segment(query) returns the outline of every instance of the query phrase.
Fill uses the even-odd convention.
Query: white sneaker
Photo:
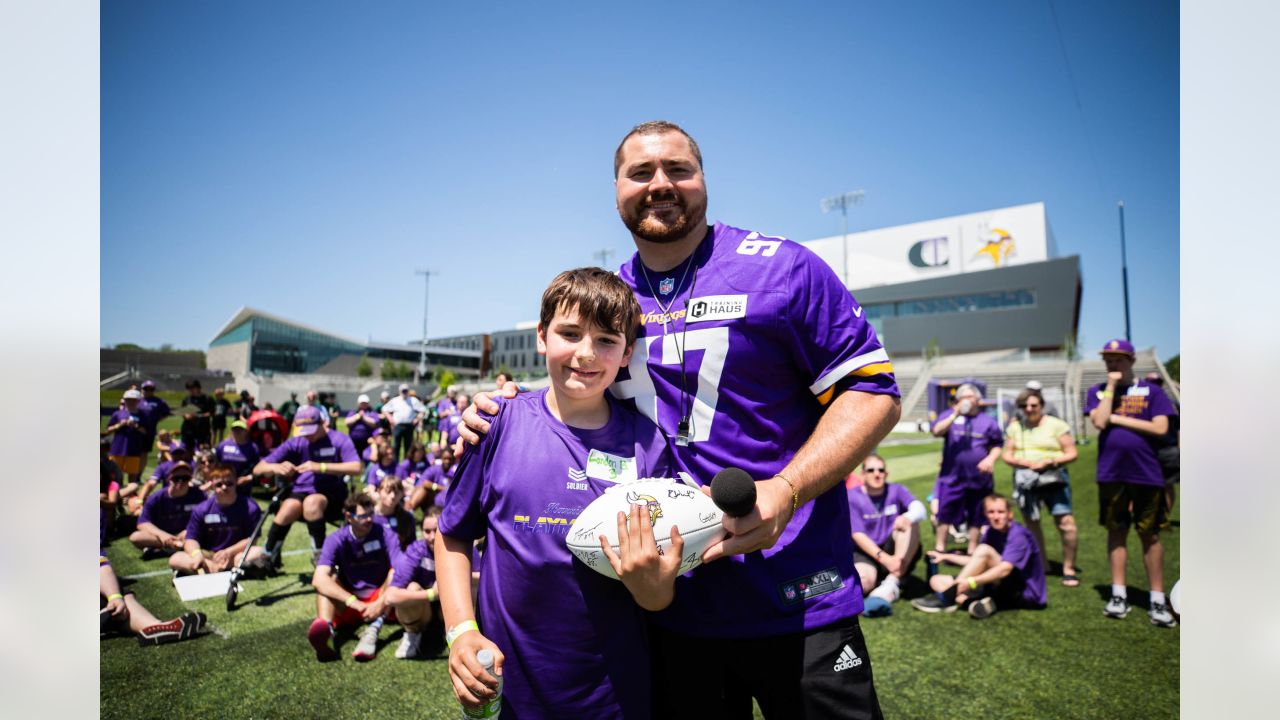
[[[405,631],[401,641],[395,653],[395,657],[399,659],[410,659],[418,656],[421,639],[421,634]]]
[[[1126,617],[1130,611],[1130,607],[1126,599],[1113,595],[1104,608],[1104,615],[1111,618],[1122,619]]]
[[[879,598],[883,600],[887,603],[895,602],[900,596],[900,588],[898,583],[893,581],[889,577],[869,593],[869,597]]]
[[[1173,628],[1177,626],[1177,622],[1174,618],[1166,604],[1157,602],[1151,604],[1149,611],[1149,618],[1151,623],[1156,626]]]
[[[371,660],[375,657],[377,650],[377,643],[380,628],[371,624],[362,630],[360,634],[360,639],[356,647],[352,653],[352,657],[358,661],[366,661]]]

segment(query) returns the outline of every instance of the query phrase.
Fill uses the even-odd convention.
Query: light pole
[[[1130,319],[1129,290],[1127,272],[1127,258],[1125,234],[1124,211],[1124,205],[1123,201],[1119,201],[1118,205],[1119,211],[1120,233],[1122,256],[1122,276],[1124,300],[1125,316],[1126,340],[1132,343]]]
[[[414,274],[424,276],[424,307],[423,324],[420,355],[420,361],[417,369],[418,383],[425,377],[427,370],[426,356],[429,294],[429,282],[430,276],[440,274],[428,269],[417,269]]]
[[[839,195],[826,198],[821,201],[821,206],[824,213],[828,213],[837,208],[841,209],[843,221],[842,244],[843,282],[847,289],[849,285],[847,249],[847,237],[848,231],[847,210],[850,205],[860,204],[865,195],[864,189],[860,189]]]
[[[600,262],[599,267],[608,270],[609,259],[614,255],[614,251],[611,249],[605,248],[593,253],[593,258],[599,258]]]

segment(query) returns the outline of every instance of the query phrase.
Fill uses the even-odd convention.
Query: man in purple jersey
[[[370,407],[370,400],[368,394],[360,394],[357,399],[358,407],[346,416],[345,420],[349,436],[359,455],[362,456],[365,449],[368,445],[373,432],[379,426],[380,418],[379,414]]]
[[[948,532],[952,526],[967,524],[969,541],[967,551],[971,555],[976,549],[984,516],[983,499],[994,490],[994,466],[1003,449],[1003,434],[996,419],[981,411],[982,395],[976,386],[966,383],[957,388],[954,406],[943,412],[932,427],[932,435],[944,438],[942,463],[937,482],[938,503],[935,551],[945,552]]]
[[[386,593],[388,605],[394,609],[398,619],[404,627],[404,636],[394,655],[401,659],[411,659],[418,656],[423,631],[433,618],[433,604],[438,602],[435,567],[434,546],[441,508],[432,506],[427,509],[421,525],[423,537],[407,546],[395,563],[391,584]]]
[[[243,420],[236,420],[231,423],[231,436],[218,444],[214,451],[214,456],[218,463],[231,466],[237,475],[237,491],[246,495],[252,490],[253,470],[261,459],[261,451],[251,439],[247,423]]]
[[[187,526],[183,552],[170,556],[168,565],[180,574],[192,574],[202,571],[211,573],[225,571],[240,563],[242,555],[247,553],[249,566],[257,572],[267,573],[266,557],[259,547],[248,548],[249,536],[263,513],[251,498],[237,494],[235,473],[227,466],[214,466],[209,473],[209,482],[214,494],[192,510]]]
[[[317,616],[309,628],[307,636],[320,662],[336,660],[338,656],[330,642],[337,627],[368,623],[351,655],[358,661],[372,660],[376,654],[378,636],[387,606],[383,593],[391,578],[392,566],[402,552],[396,534],[374,520],[374,501],[368,496],[359,494],[345,499],[343,510],[347,524],[325,539],[311,583],[316,590]]]
[[[1117,339],[1107,343],[1101,351],[1108,373],[1107,381],[1093,386],[1087,393],[1085,409],[1095,427],[1100,430],[1096,478],[1099,486],[1100,524],[1107,527],[1112,594],[1104,610],[1105,616],[1120,619],[1128,615],[1126,573],[1129,527],[1134,527],[1142,543],[1144,564],[1150,587],[1149,620],[1158,627],[1175,627],[1176,622],[1168,606],[1163,587],[1163,549],[1158,532],[1168,528],[1168,508],[1164,500],[1164,478],[1158,457],[1158,449],[1169,428],[1170,417],[1177,413],[1160,386],[1133,377],[1134,348],[1127,340]]]
[[[206,499],[205,492],[190,488],[193,472],[191,466],[186,463],[179,463],[170,470],[167,485],[147,498],[137,522],[137,528],[129,537],[130,543],[143,550],[142,558],[146,560],[169,556],[184,546],[186,530],[193,510]]]
[[[854,548],[855,566],[859,574],[864,595],[881,600],[886,606],[900,597],[900,581],[912,572],[921,555],[919,524],[926,516],[926,508],[905,487],[888,482],[888,469],[883,457],[873,453],[863,463],[864,485],[848,492],[848,503]]]
[[[936,562],[945,561],[964,565],[955,578],[942,574],[934,574],[929,581],[934,593],[911,601],[914,608],[928,613],[951,612],[967,603],[970,616],[976,619],[988,618],[997,611],[1017,608],[1036,609],[1044,608],[1047,602],[1044,566],[1039,545],[1030,531],[1012,519],[1012,513],[1008,499],[998,494],[990,494],[983,503],[987,527],[975,552],[969,555],[930,551],[930,557]]]
[[[147,449],[148,453],[153,448],[159,422],[173,413],[165,400],[156,394],[156,386],[153,380],[146,380],[141,385],[142,398],[139,408],[141,417],[148,434]]]
[[[362,469],[362,464],[350,439],[336,430],[326,429],[322,410],[313,404],[300,407],[294,419],[294,435],[276,448],[254,468],[254,474],[269,474],[295,478],[290,496],[282,502],[279,512],[274,517],[264,545],[273,562],[280,562],[280,550],[292,524],[304,517],[311,538],[314,558],[324,543],[326,533],[325,520],[335,522],[342,517],[342,504],[347,494],[344,475],[358,475]]]
[[[862,607],[843,480],[896,424],[901,405],[889,358],[859,306],[828,265],[798,243],[706,220],[707,197],[700,150],[684,129],[659,120],[636,126],[616,149],[614,160],[617,211],[639,250],[619,271],[642,305],[642,329],[628,369],[611,390],[616,397],[629,399],[675,443],[676,466],[706,484],[722,469],[736,465],[757,478],[757,505],[747,516],[723,520],[731,536],[704,553],[705,564],[678,581],[674,604],[655,618],[655,717],[750,716],[753,695],[766,716],[880,717],[870,665],[857,617]],[[698,692],[676,694],[697,676]],[[478,409],[493,413],[497,406],[486,396]],[[476,414],[472,430],[487,428]]]
[[[146,461],[145,455],[150,449],[145,445],[149,439],[140,408],[142,394],[138,390],[130,389],[123,394],[123,407],[111,414],[105,433],[114,434],[109,454],[110,460],[120,467],[131,483],[139,482],[141,473]]]

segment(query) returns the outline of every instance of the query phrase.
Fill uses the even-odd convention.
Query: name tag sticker
[[[616,483],[632,481],[637,479],[636,463],[634,458],[625,458],[594,449],[588,455],[585,471],[586,476],[593,478]]]
[[[365,543],[363,546],[364,551],[368,552],[372,552],[383,548],[379,540],[372,540]]]
[[[434,562],[433,558],[429,557],[424,557],[420,562],[420,567],[425,570],[434,571]]]
[[[899,512],[898,504],[894,503],[886,506],[884,510],[884,515],[897,515]]]
[[[689,302],[686,323],[691,323],[741,318],[745,317],[747,306],[747,294],[738,295],[723,295],[709,296],[693,299]]]
[[[327,448],[322,448],[317,451],[317,456],[322,457],[330,457],[334,456],[336,452],[335,448],[331,447],[325,447]]]
[[[1150,392],[1150,388],[1146,386],[1131,386],[1126,393],[1127,396],[1149,396]]]
[[[222,523],[223,520],[221,515],[217,514],[206,514],[204,517],[204,522],[207,524],[217,524]]]
[[[953,424],[956,426],[962,426],[965,424],[966,416],[960,416],[956,418]]]

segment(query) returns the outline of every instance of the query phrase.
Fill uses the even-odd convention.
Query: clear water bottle
[[[463,720],[498,718],[501,708],[503,682],[502,677],[498,676],[499,683],[496,697],[487,703],[477,708],[470,708],[463,706]],[[483,649],[477,652],[476,659],[488,674],[494,675],[495,659],[491,650]]]

